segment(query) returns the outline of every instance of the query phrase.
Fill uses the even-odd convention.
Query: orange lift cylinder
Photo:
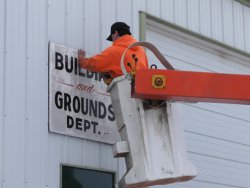
[[[196,102],[226,103],[243,104],[250,104],[250,75],[229,74],[213,73],[201,72],[181,71],[171,70],[149,69],[141,69],[136,72],[135,79],[132,90],[132,97],[137,98],[150,99],[175,101]]]

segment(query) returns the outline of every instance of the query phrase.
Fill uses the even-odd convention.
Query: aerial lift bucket
[[[181,112],[178,107],[179,104],[171,103],[167,103],[164,101],[153,101],[136,98],[131,98],[131,82],[132,78],[126,71],[123,62],[126,51],[125,51],[122,57],[121,62],[122,69],[124,76],[115,78],[108,87],[106,91],[110,92],[118,129],[122,140],[114,145],[114,155],[117,157],[125,157],[125,159],[127,170],[125,174],[119,182],[119,188],[135,188],[166,184],[190,180],[198,174],[195,167],[188,158],[184,139],[184,135],[179,116]],[[138,42],[130,46],[128,49],[134,46],[144,46],[150,49],[168,70],[173,68],[154,46],[149,43]]]

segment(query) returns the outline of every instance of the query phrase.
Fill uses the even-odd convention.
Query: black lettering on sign
[[[63,57],[61,53],[57,52],[55,54],[55,68],[59,70],[62,70],[64,66],[63,65]]]
[[[75,96],[73,99],[73,109],[75,113],[78,113],[80,110],[80,101],[79,97]]]
[[[73,70],[73,57],[71,57],[71,58],[72,62],[71,60],[69,64],[68,55],[65,55],[65,68],[68,73],[71,73]]]
[[[67,128],[73,128],[74,124],[74,120],[71,116],[67,116]]]
[[[98,107],[98,118],[103,119],[106,117],[106,107],[104,103],[100,102],[97,104],[99,104]]]
[[[90,130],[91,125],[89,121],[88,120],[84,120],[84,129],[85,133],[89,128]]]
[[[108,114],[108,118],[110,121],[114,121],[115,119],[115,115],[114,114],[112,105],[111,104],[108,106],[108,110],[110,114],[109,116]],[[111,116],[110,117],[110,115],[111,115]]]
[[[66,54],[65,55],[59,52],[55,52],[55,69],[60,70],[66,69],[65,70],[66,72],[70,74],[72,73],[79,76],[84,77],[91,79],[93,79],[93,78],[97,81],[101,81],[102,76],[98,73],[94,73],[92,72],[81,68],[78,62],[78,59],[75,57],[70,56]]]
[[[95,73],[88,70],[87,69],[86,77],[90,79],[94,78],[96,81],[100,81],[102,77],[101,76],[99,73]]]
[[[71,73],[75,73],[73,74],[85,77],[85,74],[81,72],[80,67],[78,63],[77,58],[75,58],[71,56],[69,57],[67,54],[63,56],[61,53],[57,52],[55,52],[55,68],[59,70],[63,70],[65,67],[66,72]]]
[[[96,133],[96,126],[98,126],[98,123],[93,121],[91,121],[91,123],[93,126],[93,133]],[[99,133],[100,135],[100,132]]]
[[[75,118],[75,119],[72,117],[68,115],[67,118],[67,128],[71,128],[69,129],[75,128],[76,130],[80,130],[86,132],[91,132],[95,134],[97,133],[97,129],[98,123],[98,122],[86,120],[87,119]],[[101,133],[99,132],[98,132],[99,135]]]
[[[83,115],[86,115],[101,119],[109,118],[107,119],[114,122],[115,118],[112,106],[110,103],[107,107],[103,102],[93,100],[86,98],[75,96],[71,96],[71,95],[67,93],[63,93],[59,91],[58,90],[55,94],[54,99],[56,108],[59,109],[70,112],[79,113]]]
[[[78,63],[77,58],[75,58],[75,65],[74,63],[75,67],[74,69],[75,71],[74,72],[76,76],[78,72],[76,71],[79,70],[80,72],[80,67]],[[73,61],[73,57],[71,57],[71,61]],[[80,73],[79,71],[79,76],[81,76]]]
[[[88,99],[83,100],[85,99],[83,98],[81,98],[81,110],[83,115],[89,114],[88,113]]]
[[[82,119],[78,118],[76,118],[76,129],[81,130],[82,130]]]
[[[57,91],[55,95],[55,104],[58,109],[62,109],[63,105],[62,93],[59,91]]]
[[[94,117],[97,117],[97,101],[94,101],[90,100],[90,110],[89,114],[91,117],[93,112]]]
[[[87,72],[87,78],[91,78],[89,79],[93,78],[94,74],[94,73],[89,71],[88,69]]]
[[[71,111],[71,96],[69,94],[65,93],[64,94],[64,110],[67,111]]]

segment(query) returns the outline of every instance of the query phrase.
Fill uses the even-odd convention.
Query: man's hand
[[[84,68],[86,57],[85,59],[86,54],[84,50],[80,49],[78,51],[78,61],[80,66]]]
[[[109,85],[113,79],[109,73],[100,73],[101,78],[102,78],[105,83],[105,84]]]

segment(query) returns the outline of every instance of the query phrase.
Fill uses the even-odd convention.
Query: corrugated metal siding
[[[26,50],[25,46],[26,44],[26,3],[10,1],[6,1],[6,25],[5,29],[6,35],[6,59],[5,64],[6,66],[4,71],[6,72],[5,77],[5,86],[4,90],[5,94],[5,98],[3,99],[5,103],[5,114],[3,140],[4,144],[3,147],[2,160],[3,164],[1,165],[3,169],[3,181],[4,186],[8,187],[12,186],[14,187],[18,187],[19,183],[23,184],[24,178],[24,172],[23,174],[24,166],[24,136],[26,121],[25,123],[26,114],[25,109],[27,104],[25,98],[26,91],[25,89],[26,83],[25,79],[26,75],[26,56],[25,58]],[[10,182],[14,175],[16,181]]]
[[[2,166],[3,162],[3,154],[2,156],[3,151],[3,147],[4,141],[3,137],[4,127],[4,110],[5,112],[4,104],[5,94],[4,90],[5,84],[5,45],[5,31],[4,29],[0,29],[0,70],[0,91],[1,89],[0,96],[0,112],[1,116],[0,123],[0,146],[0,167]],[[4,1],[0,1],[0,28],[5,28],[5,3]],[[1,168],[0,171],[0,180],[2,181],[3,168]]]
[[[142,10],[202,34],[216,39],[246,51],[250,52],[250,35],[249,31],[250,9],[233,0],[167,0],[130,0],[126,1],[118,0],[45,0],[41,1],[25,0],[0,0],[0,7],[0,79],[0,111],[1,115],[0,140],[0,175],[1,187],[5,188],[28,187],[59,187],[60,175],[59,163],[63,163],[119,171],[120,177],[124,168],[123,163],[112,158],[111,146],[86,140],[48,133],[48,83],[47,46],[49,39],[76,48],[85,48],[89,56],[104,49],[110,43],[104,40],[109,33],[111,24],[116,20],[126,21],[130,25],[135,37],[139,38],[138,25],[138,11]]]
[[[178,185],[173,185],[172,187],[216,187],[250,187],[249,173],[250,171],[250,142],[249,138],[250,130],[250,106],[244,105],[214,104],[204,103],[199,103],[195,104],[183,104],[181,109],[182,113],[181,118],[183,121],[188,152],[191,160],[197,165],[198,175],[193,181]],[[175,68],[182,70],[204,71],[229,73],[250,74],[250,66],[249,61],[240,60],[225,53],[210,49],[200,45],[195,42],[191,42],[186,39],[179,37],[174,37],[174,34],[162,32],[155,26],[147,26],[146,37],[147,41],[157,44],[159,49]],[[155,57],[149,55],[152,61],[157,62]],[[197,186],[197,181],[203,185]]]
[[[47,42],[46,40],[48,36],[47,29],[48,31],[47,20],[47,1],[32,2],[34,1],[28,1],[29,14],[27,27],[28,29],[28,48],[27,52],[29,60],[28,59],[27,74],[27,101],[29,101],[27,109],[27,113],[29,122],[27,129],[29,137],[26,143],[30,143],[27,148],[28,154],[26,163],[29,164],[29,169],[25,173],[27,177],[28,187],[33,187],[37,184],[42,187],[42,186],[49,185],[48,178],[50,174],[48,172],[48,164],[49,159],[48,154],[48,134],[45,128],[47,124],[47,111],[43,110],[48,108],[46,103],[42,100],[48,96],[46,88],[47,86],[47,51],[43,51],[47,46]],[[31,172],[34,167],[40,169],[38,173]],[[34,153],[33,150],[34,146],[37,146]],[[34,112],[34,107],[37,107],[36,112]],[[34,137],[38,139],[34,141]]]
[[[245,40],[246,51],[250,52],[250,32],[248,32],[250,29],[249,18],[250,20],[250,8],[248,7],[244,7],[244,29],[245,37],[244,42]]]

